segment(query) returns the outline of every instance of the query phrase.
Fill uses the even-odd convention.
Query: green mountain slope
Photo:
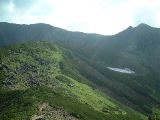
[[[151,27],[145,24],[141,24],[135,28],[131,27],[130,27],[123,31],[115,35],[111,36],[106,36],[95,34],[87,34],[79,32],[72,32],[45,24],[39,23],[41,24],[21,25],[17,24],[3,23],[4,22],[0,23],[0,46],[7,45],[5,44],[17,43],[26,41],[30,41],[43,40],[50,41],[62,44],[66,47],[69,47],[75,51],[80,52],[80,53],[97,61],[97,60],[106,64],[109,65],[120,67],[128,66],[137,71],[143,73],[147,73],[145,72],[144,72],[146,68],[142,65],[144,64],[148,65],[148,66],[157,71],[159,71],[160,65],[158,61],[160,60],[159,56],[160,44],[160,29]]]
[[[0,99],[0,110],[1,108],[0,118],[5,120],[16,119],[14,120],[29,119],[69,119],[100,120],[137,120],[145,119],[145,116],[128,108],[123,106],[109,97],[105,95],[96,89],[94,89],[83,83],[78,82],[73,76],[73,78],[67,75],[67,70],[62,69],[62,65],[68,65],[71,63],[67,63],[66,56],[64,49],[61,49],[61,46],[49,43],[43,42],[31,42],[22,44],[11,45],[1,48],[0,71]]]
[[[0,23],[0,46],[7,46],[1,49],[1,84],[5,90],[5,91],[9,89],[21,91],[30,89],[34,86],[47,86],[47,89],[56,84],[55,87],[62,85],[60,88],[68,91],[64,94],[72,93],[82,104],[87,104],[95,110],[107,114],[102,110],[109,111],[103,108],[104,104],[109,103],[114,103],[119,108],[115,110],[111,104],[109,113],[123,113],[122,111],[127,112],[129,107],[140,113],[144,114],[146,116],[150,116],[149,119],[159,116],[160,102],[160,62],[159,52],[160,50],[160,29],[151,27],[145,24],[141,24],[136,27],[130,27],[123,31],[115,35],[109,36],[94,34],[89,34],[78,32],[71,32],[45,24],[22,25],[6,23]],[[109,97],[109,102],[107,101],[102,104],[97,104],[99,92],[95,93],[94,89],[97,89]],[[126,68],[134,72],[134,74],[127,74],[122,72],[118,72],[108,68],[126,70]],[[58,111],[64,111],[58,116],[61,117],[65,114],[69,117],[73,117],[60,108]],[[55,109],[47,103],[47,108],[55,113]],[[85,93],[85,89],[90,93],[89,96]],[[5,51],[8,49],[12,49],[14,50]],[[42,43],[38,41],[47,41]],[[91,99],[95,99],[92,101],[87,101]],[[58,80],[62,80],[60,84]],[[115,100],[121,103],[121,104],[117,103]],[[13,43],[17,45],[10,45]],[[59,95],[62,95],[61,91]],[[131,118],[135,115],[131,115]],[[122,103],[125,107],[121,105]],[[29,41],[29,43],[25,42]],[[10,94],[10,92],[6,94]],[[19,44],[24,43],[26,44]]]

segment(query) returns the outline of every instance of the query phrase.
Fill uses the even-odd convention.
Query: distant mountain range
[[[160,118],[160,51],[160,28],[155,28],[142,23],[136,27],[129,27],[123,31],[117,34],[108,36],[97,34],[90,34],[79,32],[72,32],[43,23],[27,25],[23,25],[1,22],[0,25],[0,77],[0,83],[1,87],[0,96],[4,98],[0,101],[0,109],[4,110],[0,114],[0,118],[9,119],[13,117],[15,119],[25,119],[23,106],[25,103],[17,100],[22,99],[28,104],[35,103],[30,109],[26,104],[26,113],[29,119],[38,120],[37,116],[41,116],[42,118],[47,120],[55,115],[60,119],[64,114],[68,117],[63,119],[91,119],[129,120],[136,120],[140,119],[159,120]],[[44,112],[35,110],[37,104],[44,106]],[[80,103],[84,112],[71,108],[75,106],[79,107]],[[90,112],[94,112],[100,118],[90,115]],[[36,95],[36,99],[27,98],[30,93],[32,97]],[[69,94],[76,97],[74,98],[63,97]],[[60,96],[58,100],[52,101],[56,95]],[[76,104],[66,103],[66,99],[70,100]],[[48,119],[46,115],[47,111],[52,113]],[[12,100],[12,96],[18,96],[18,99],[17,99]],[[22,111],[18,111],[17,108],[20,104]],[[47,96],[38,97],[44,92]],[[7,103],[14,103],[15,100],[15,106]],[[61,111],[60,114],[56,115],[57,111]],[[17,114],[20,114],[18,118],[13,111]],[[54,91],[59,93],[51,94]],[[33,89],[38,86],[37,90]],[[100,103],[95,100],[98,99]]]

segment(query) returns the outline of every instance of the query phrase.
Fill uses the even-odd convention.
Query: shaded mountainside
[[[46,111],[50,110],[52,114],[48,115],[52,118],[57,112],[57,117],[67,116],[68,118],[75,119],[126,119],[137,120],[140,118],[146,118],[142,115],[149,116],[149,119],[154,119],[154,117],[158,117],[160,105],[160,64],[159,62],[160,58],[159,54],[160,48],[160,29],[151,27],[145,24],[141,24],[135,28],[131,27],[113,36],[106,36],[95,34],[87,34],[79,32],[71,32],[45,24],[22,25],[5,23],[0,23],[0,46],[7,46],[2,48],[1,49],[0,79],[1,81],[1,96],[4,96],[0,105],[4,112],[1,114],[4,118],[8,116],[11,118],[19,119],[26,119],[23,117],[26,117],[22,111],[24,110],[23,105],[26,105],[27,114],[30,117],[41,116],[48,120],[46,115],[42,116]],[[108,69],[108,67],[119,69],[133,70],[135,74],[127,74]],[[40,104],[47,103],[47,107],[44,110],[44,112],[39,111],[37,106],[42,105]],[[13,112],[20,114],[19,118],[14,114],[8,115]],[[16,109],[19,104],[21,105],[21,109]],[[12,98],[12,96],[16,96],[13,100],[7,98]],[[13,105],[14,99],[17,104]],[[24,101],[28,102],[26,104],[22,102]],[[95,116],[90,114],[94,112]],[[103,92],[104,94],[100,93],[99,91]],[[4,105],[2,103],[6,101]]]
[[[160,65],[159,61],[160,59],[159,55],[160,45],[160,29],[158,28],[153,28],[145,24],[141,24],[135,28],[131,27],[130,27],[123,31],[115,35],[111,36],[106,36],[95,34],[87,34],[79,32],[72,32],[45,24],[40,23],[38,24],[24,25],[5,23],[0,23],[0,39],[1,39],[0,43],[1,47],[3,45],[20,42],[29,41],[37,41],[41,40],[52,41],[60,43],[80,53],[97,61],[97,60],[104,63],[104,64],[113,66],[118,67],[123,67],[128,66],[137,71],[143,73],[145,70],[144,64],[154,69],[155,70],[159,71]]]

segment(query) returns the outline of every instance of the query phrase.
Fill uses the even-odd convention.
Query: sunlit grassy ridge
[[[69,81],[67,82],[71,82],[67,84],[64,84],[64,88],[66,88],[70,92],[78,97],[79,101],[84,103],[88,104],[94,108],[95,110],[102,111],[103,107],[107,106],[106,107],[116,108],[117,106],[106,97],[103,96],[105,95],[102,95],[99,91],[95,90],[94,90],[90,87],[87,85],[80,83],[73,79],[69,77],[63,75],[62,77],[61,75],[61,79],[65,79]],[[118,107],[116,110],[118,111]]]
[[[6,79],[9,81],[5,81],[3,82],[8,82],[8,84],[6,83],[9,87],[14,87],[16,90],[16,86],[22,87],[22,83],[26,88],[28,85],[47,84],[47,82],[52,82],[48,80],[51,78],[55,78],[54,77],[56,73],[60,72],[59,66],[59,62],[62,58],[61,54],[57,47],[53,45],[52,46],[46,43],[40,42],[38,42],[33,44],[31,43],[30,43],[19,45],[16,46],[12,45],[10,47],[2,49],[2,55],[3,57],[1,59],[3,67],[4,66],[6,66]]]
[[[1,85],[0,98],[0,108],[2,111],[0,114],[0,118],[5,119],[21,120],[29,119],[38,112],[37,106],[42,102],[47,102],[50,106],[55,107],[61,107],[65,110],[71,115],[79,119],[92,120],[101,120],[105,119],[116,120],[137,120],[141,119],[140,113],[132,112],[126,108],[127,109],[122,109],[117,103],[113,101],[107,96],[103,94],[99,91],[90,87],[87,85],[79,82],[74,78],[67,76],[68,72],[65,76],[65,73],[61,71],[61,64],[71,64],[66,62],[64,51],[57,45],[45,42],[31,42],[17,45],[12,45],[2,48],[0,53],[1,57],[0,62],[0,81]]]

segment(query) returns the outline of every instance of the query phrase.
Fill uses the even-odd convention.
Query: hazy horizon
[[[46,1],[38,0],[0,0],[0,22],[5,22],[21,24],[27,24],[44,23],[49,24],[53,26],[62,28],[71,31],[78,31],[88,33],[94,33],[106,35],[112,35],[117,33],[125,29],[129,26],[135,27],[139,24],[144,23],[154,27],[160,27],[159,19],[160,20],[159,14],[160,10],[160,1],[156,0],[143,0],[139,1],[137,0],[133,1],[129,0],[117,0],[119,1],[111,0],[67,0],[69,1],[61,0],[44,0]]]
[[[140,25],[142,24],[145,25],[152,27],[154,26],[151,26],[145,23],[141,23],[136,26],[129,26],[126,28],[125,28],[122,30],[116,33],[110,34],[109,35],[107,34],[98,33],[92,32],[87,32],[75,30],[68,30],[68,29],[56,26],[46,23],[31,23],[29,24],[25,23],[21,23],[7,22],[1,22],[0,20],[0,23],[6,23],[11,24],[24,25],[30,25],[39,24],[43,24],[50,25],[50,26],[65,30],[72,32],[80,32],[86,34],[95,34],[99,35],[110,36],[118,34],[123,31],[131,27],[134,28],[135,28]],[[155,27],[153,28],[157,28],[159,27]]]

